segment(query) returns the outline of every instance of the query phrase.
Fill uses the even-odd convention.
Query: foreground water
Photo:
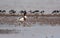
[[[44,25],[34,24],[33,26],[29,27],[17,26],[15,27],[14,25],[10,25],[10,27],[7,23],[6,25],[2,24],[4,25],[0,25],[0,29],[4,29],[15,30],[16,32],[17,33],[12,32],[14,33],[6,33],[2,34],[1,32],[0,37],[1,38],[60,38],[60,26],[59,25],[57,26],[58,25],[54,26],[43,24]]]

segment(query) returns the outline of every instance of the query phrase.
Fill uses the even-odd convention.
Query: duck
[[[18,19],[17,20],[21,22],[27,21],[25,20],[29,17],[26,16],[26,13],[28,12],[24,11],[24,14],[22,18],[18,17]]]
[[[28,16],[23,16],[25,17],[19,18],[19,21],[22,22],[26,21],[27,17]]]

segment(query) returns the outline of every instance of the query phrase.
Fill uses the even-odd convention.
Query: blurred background
[[[8,11],[8,10],[13,9],[18,10],[16,11],[23,10],[37,10],[35,9],[41,10],[45,10],[47,12],[45,13],[50,13],[54,10],[56,9],[59,10],[60,8],[60,0],[0,0],[0,9],[4,9]]]

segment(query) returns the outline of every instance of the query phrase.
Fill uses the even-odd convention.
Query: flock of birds
[[[39,12],[39,13],[44,14],[45,10],[40,11],[38,10],[33,10],[35,11],[30,10],[30,11],[27,12],[34,13]],[[9,14],[14,14],[18,12],[16,11],[12,9],[10,11],[9,9]],[[53,9],[52,14],[55,14],[60,13],[60,10],[54,10]],[[5,10],[0,10],[0,13],[4,13],[8,11]],[[25,10],[21,10],[20,12],[19,10],[19,13],[23,13],[28,11]]]
[[[27,15],[26,9],[25,11],[21,11],[22,14],[23,12],[23,17],[18,19],[18,20],[22,22],[26,20],[27,18],[26,13]],[[60,11],[59,10],[55,10],[51,13],[59,13]],[[33,13],[38,12],[40,11],[38,10],[36,10],[32,12],[31,9],[29,12]],[[42,13],[46,12],[44,11],[44,10],[40,12]]]
[[[23,13],[23,17],[21,19],[20,16],[17,20],[21,22],[25,21],[28,17],[26,16],[27,12],[26,10],[21,10],[20,13]],[[41,12],[39,10],[35,10],[35,11],[30,10],[29,12],[32,13],[39,12],[42,14],[46,11],[42,10]],[[59,10],[55,10],[51,13],[54,14],[55,13],[59,13],[60,11]],[[16,11],[14,10],[10,10],[9,13],[12,14],[12,13],[16,13]],[[6,10],[0,10],[0,13],[2,13],[6,12]]]

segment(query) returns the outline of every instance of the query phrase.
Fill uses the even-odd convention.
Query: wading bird
[[[16,19],[20,22],[22,22],[26,21],[27,17],[26,15],[27,13],[28,12],[24,11],[24,14],[22,18],[18,17],[18,19]]]

